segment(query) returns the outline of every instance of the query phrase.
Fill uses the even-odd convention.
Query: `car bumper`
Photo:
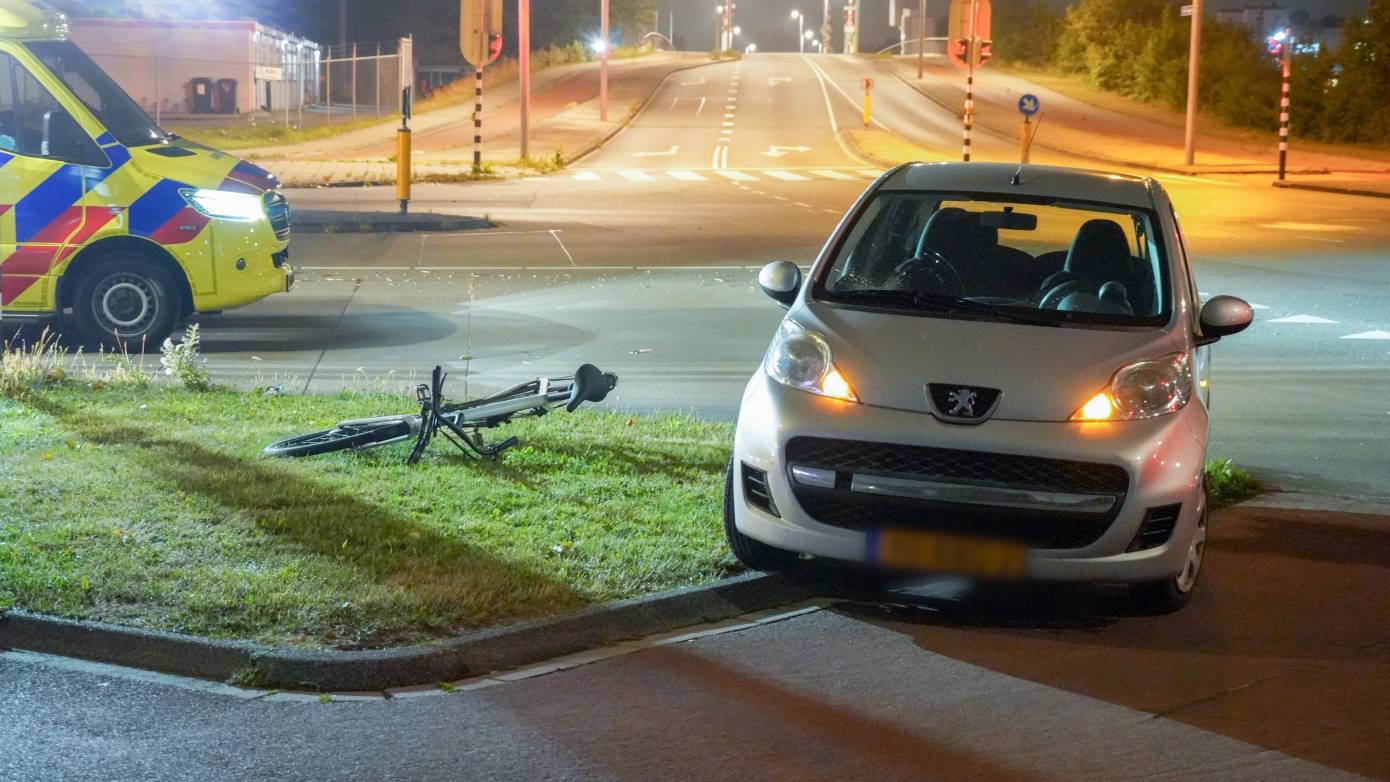
[[[777,547],[818,556],[858,562],[868,561],[869,530],[846,528],[843,513],[829,523],[807,511],[805,473],[794,480],[786,446],[795,438],[850,441],[1086,463],[1123,468],[1128,483],[1104,518],[1088,517],[1098,536],[1079,544],[1026,543],[1025,576],[1039,580],[1133,582],[1170,577],[1180,572],[1205,502],[1202,481],[1205,452],[1206,411],[1196,400],[1179,413],[1154,420],[1106,423],[990,421],[978,426],[943,424],[929,414],[840,402],[784,387],[759,371],[745,390],[735,441],[734,509],[736,526],[744,535]],[[1076,503],[1073,508],[1093,511],[1094,497],[1073,490],[1053,491],[1035,485],[1022,490],[1003,481],[935,479],[931,476],[897,474],[898,485],[886,480],[888,492],[928,495],[946,504],[932,504],[933,512],[968,511],[969,518],[988,518],[993,514],[1023,517],[1055,503]],[[1181,506],[1166,542],[1136,550],[1136,537],[1154,509]],[[776,513],[751,503],[744,489],[744,465],[765,473],[765,484]],[[840,471],[837,485],[857,502],[873,502],[874,481]]]

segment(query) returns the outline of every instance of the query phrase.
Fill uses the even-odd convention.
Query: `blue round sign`
[[[1032,117],[1041,111],[1041,104],[1040,100],[1037,96],[1030,94],[1024,94],[1019,100],[1017,105],[1020,113],[1027,117]]]

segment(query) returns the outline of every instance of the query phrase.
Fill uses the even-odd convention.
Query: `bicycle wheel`
[[[373,447],[407,439],[413,435],[409,421],[402,419],[389,420],[340,424],[333,429],[289,438],[266,446],[263,451],[264,455],[274,457],[303,457],[324,454],[343,450]]]

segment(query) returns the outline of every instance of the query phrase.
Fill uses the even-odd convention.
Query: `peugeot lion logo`
[[[961,388],[950,393],[948,398],[951,405],[948,415],[975,418],[974,405],[978,394],[973,390],[966,388]]]
[[[928,385],[926,390],[933,414],[940,420],[947,423],[966,424],[979,424],[989,419],[993,414],[1002,396],[1002,391],[998,389],[934,383]]]

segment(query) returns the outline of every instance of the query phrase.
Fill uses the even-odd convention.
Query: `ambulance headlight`
[[[203,215],[210,218],[240,221],[254,221],[267,216],[261,196],[251,194],[219,190],[186,188],[179,191],[190,206]]]

